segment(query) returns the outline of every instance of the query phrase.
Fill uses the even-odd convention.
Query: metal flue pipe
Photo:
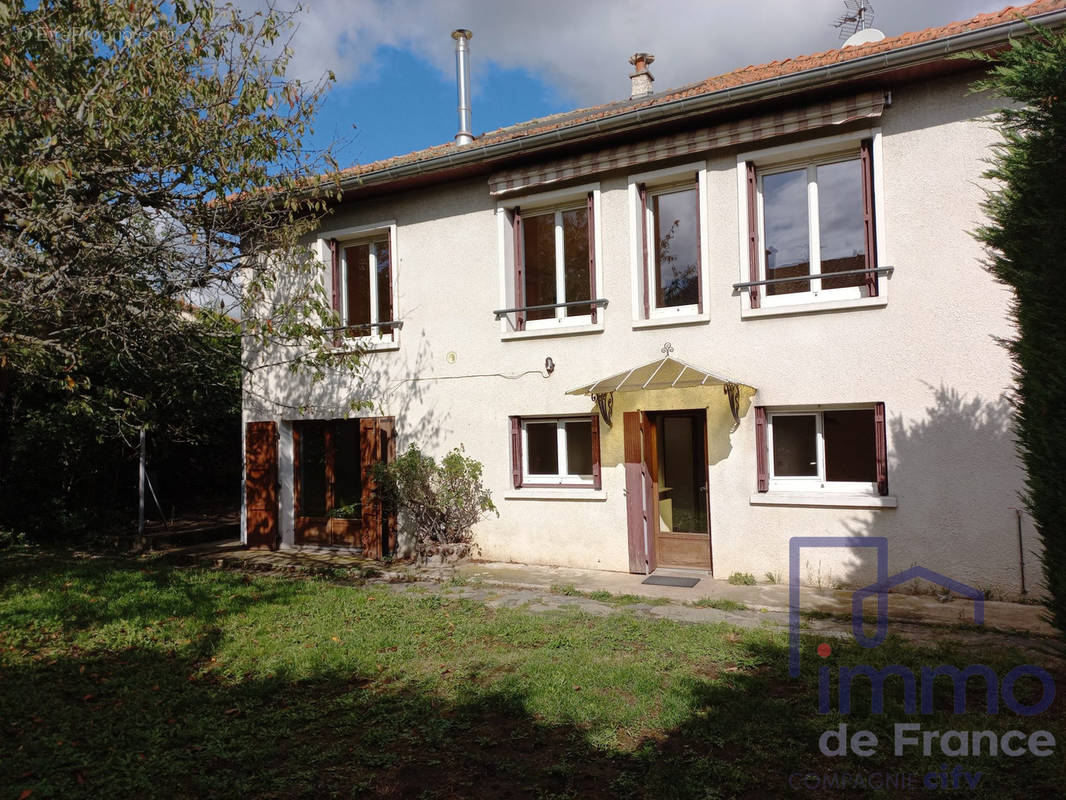
[[[465,29],[458,29],[452,32],[452,38],[456,40],[456,59],[458,102],[458,125],[459,129],[455,137],[456,143],[460,145],[472,144],[473,140],[471,128],[471,113],[469,79],[469,42],[472,37],[472,31]]]

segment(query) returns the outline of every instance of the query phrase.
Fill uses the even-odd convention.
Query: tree
[[[988,266],[994,276],[1013,290],[1012,316],[1018,335],[1005,343],[1014,361],[1016,377],[1015,405],[1018,448],[1027,474],[1024,499],[1043,545],[1043,575],[1048,594],[1046,602],[1049,618],[1060,631],[1066,632],[1066,460],[1066,271],[1063,260],[1066,249],[1066,98],[1066,35],[1035,26],[1031,35],[1012,40],[1010,48],[999,54],[973,56],[992,65],[987,78],[974,85],[977,90],[990,90],[1013,103],[997,112],[997,125],[1003,136],[985,176],[997,182],[984,205],[990,221],[977,234],[990,250]]]
[[[328,153],[307,152],[302,144],[329,79],[309,86],[284,77],[291,51],[282,39],[291,17],[272,8],[251,14],[206,0],[45,0],[32,10],[21,4],[0,4],[0,493],[8,476],[15,411],[29,399],[46,396],[53,411],[74,412],[103,435],[128,438],[140,426],[168,424],[170,436],[188,438],[194,415],[163,416],[160,387],[189,392],[217,373],[219,352],[241,335],[226,313],[199,313],[196,309],[221,309],[239,316],[247,344],[279,347],[289,365],[320,377],[327,368],[355,368],[359,352],[335,353],[331,328],[338,323],[317,277],[320,267],[302,240],[326,212],[336,184],[307,177],[336,169]],[[174,347],[185,372],[186,386],[176,388],[170,354],[160,346]]]

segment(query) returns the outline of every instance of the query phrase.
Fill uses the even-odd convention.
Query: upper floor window
[[[535,327],[543,321],[569,320],[573,318],[588,318],[591,312],[588,306],[559,305],[593,299],[593,268],[590,220],[591,194],[585,202],[574,206],[526,214],[522,214],[520,207],[515,208],[515,222],[522,234],[516,242],[518,268],[516,305],[525,305],[529,310],[523,313],[526,327]]]
[[[552,329],[558,327],[589,326],[599,322],[599,310],[607,303],[598,297],[597,238],[596,213],[598,198],[595,189],[579,187],[516,201],[509,207],[499,209],[502,236],[506,243],[503,250],[505,298],[507,308],[497,312],[497,317],[506,317],[513,331],[528,331]]]
[[[394,261],[394,226],[390,225],[340,238],[330,238],[329,245],[331,263],[332,305],[340,318],[344,336],[367,339],[369,343],[394,343],[401,324],[395,317],[396,295]]]
[[[636,221],[634,273],[639,301],[637,318],[648,320],[674,320],[702,315],[704,306],[703,294],[705,285],[702,224],[705,213],[701,187],[703,165],[685,165],[630,178],[631,186],[635,193]]]
[[[746,160],[743,164],[746,185],[749,271],[748,290],[751,308],[876,297],[880,292],[877,247],[873,139],[865,139],[825,152],[808,153],[809,147],[790,154],[787,147],[777,149],[775,154]]]

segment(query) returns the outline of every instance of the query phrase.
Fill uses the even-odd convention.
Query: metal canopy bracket
[[[601,394],[592,394],[591,397],[596,403],[601,416],[608,426],[613,426],[613,393],[608,392]]]

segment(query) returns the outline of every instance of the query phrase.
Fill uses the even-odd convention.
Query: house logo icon
[[[875,550],[876,581],[855,591],[852,596],[852,634],[856,642],[864,647],[873,648],[884,642],[888,632],[888,591],[914,580],[925,580],[973,602],[973,624],[984,625],[984,595],[982,591],[922,566],[915,566],[891,576],[887,575],[887,555],[888,541],[886,537],[791,537],[789,547],[789,674],[793,679],[800,676],[800,559],[802,550],[812,548],[865,548]],[[871,635],[864,630],[864,602],[871,597],[876,597],[875,629]]]

